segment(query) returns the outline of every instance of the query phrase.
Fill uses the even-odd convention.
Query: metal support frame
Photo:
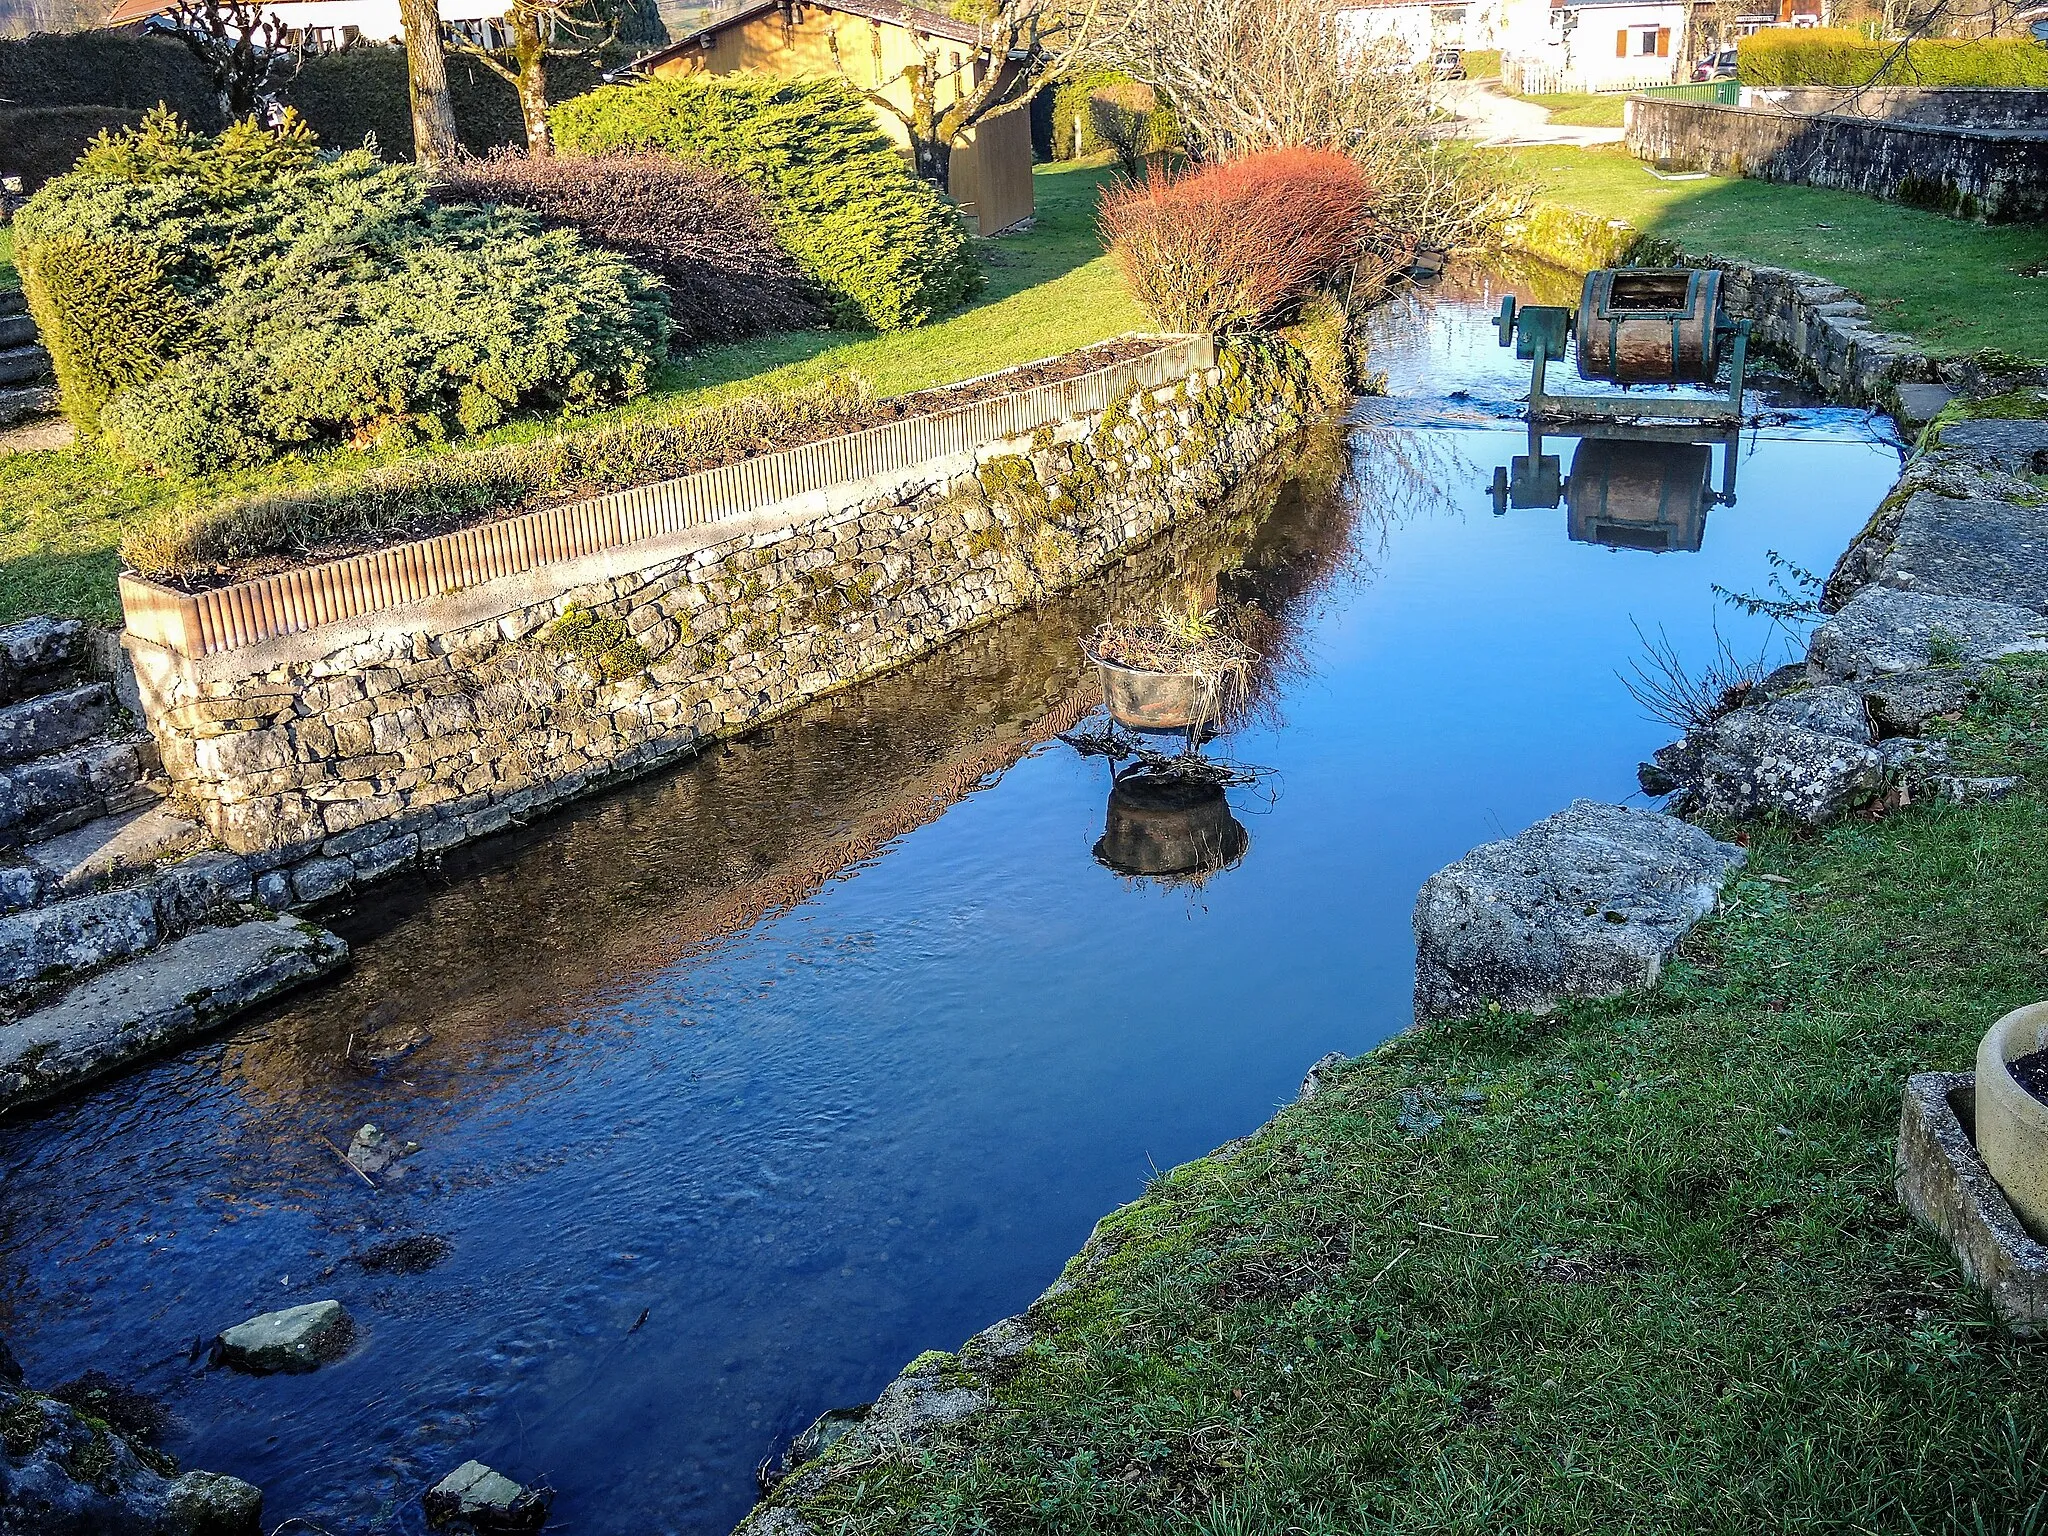
[[[1644,419],[1712,423],[1742,421],[1750,321],[1741,319],[1717,323],[1716,334],[1727,339],[1731,376],[1726,397],[1704,399],[1633,394],[1599,395],[1550,392],[1547,387],[1547,363],[1564,358],[1568,339],[1575,329],[1575,313],[1564,306],[1536,305],[1518,307],[1515,297],[1505,296],[1496,324],[1502,346],[1514,345],[1517,358],[1532,361],[1529,415],[1531,422],[1588,420],[1629,421]]]

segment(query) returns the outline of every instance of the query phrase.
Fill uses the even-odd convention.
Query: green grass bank
[[[893,1460],[845,1461],[798,1507],[814,1532],[1192,1533],[2038,1532],[2048,1527],[2048,1343],[2014,1339],[1891,1193],[1902,1081],[1915,1070],[1965,1067],[1992,1019],[2048,990],[2048,664],[2007,665],[1982,705],[1947,731],[1961,761],[2025,773],[2025,789],[1999,805],[1914,807],[1814,834],[1755,829],[1749,864],[1652,994],[1533,1017],[1497,1013],[1399,1036],[1233,1150],[1165,1172],[1068,1266],[1066,1290],[1032,1311],[1037,1341],[994,1390],[996,1406]]]
[[[667,366],[650,393],[613,412],[574,420],[525,418],[441,452],[535,437],[542,433],[707,405],[743,394],[779,393],[834,373],[858,370],[882,396],[907,393],[1075,349],[1117,334],[1149,327],[1124,290],[1094,231],[1097,192],[1111,171],[1101,163],[1068,163],[1037,168],[1038,221],[1030,232],[973,243],[990,282],[968,307],[927,327],[884,334],[822,330],[779,334],[699,351]],[[37,612],[69,615],[107,624],[119,623],[117,547],[125,530],[139,521],[238,491],[323,479],[436,451],[336,451],[282,460],[247,471],[182,479],[141,474],[88,447],[0,456],[0,624]],[[0,274],[11,273],[10,246],[0,248]]]
[[[1932,357],[1996,351],[2039,362],[2048,359],[2048,226],[1979,225],[1844,192],[1740,179],[1663,180],[1619,147],[1578,148],[1541,146],[1500,151],[1546,201],[1577,211],[1625,221],[1644,234],[1675,242],[1688,252],[1787,267],[1826,278],[1860,294],[1881,326],[1915,338]]]

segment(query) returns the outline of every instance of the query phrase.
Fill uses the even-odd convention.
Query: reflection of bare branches
[[[1384,543],[1386,530],[1413,520],[1440,515],[1461,515],[1464,495],[1479,479],[1479,466],[1464,450],[1458,433],[1384,429],[1365,422],[1358,429],[1356,492],[1375,513]]]

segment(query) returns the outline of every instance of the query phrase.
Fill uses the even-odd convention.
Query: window
[[[1670,52],[1671,29],[1639,25],[1617,31],[1617,58],[1642,57],[1668,57]]]

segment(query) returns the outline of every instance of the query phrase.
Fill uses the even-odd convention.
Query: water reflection
[[[1241,862],[1250,843],[1249,833],[1232,812],[1226,792],[1219,784],[1141,769],[1118,774],[1110,791],[1105,829],[1092,851],[1098,862],[1124,876],[1169,885],[1200,886],[1216,874]]]
[[[1561,454],[1545,453],[1546,432],[1531,424],[1526,452],[1495,468],[1491,490],[1494,511],[1566,508],[1569,539],[1618,549],[1697,552],[1703,548],[1708,510],[1733,504],[1741,433],[1733,429],[1707,437],[1697,428],[1587,426],[1546,435],[1577,438],[1570,475],[1563,475]],[[1718,446],[1721,464],[1719,489],[1713,486],[1713,452]]]

